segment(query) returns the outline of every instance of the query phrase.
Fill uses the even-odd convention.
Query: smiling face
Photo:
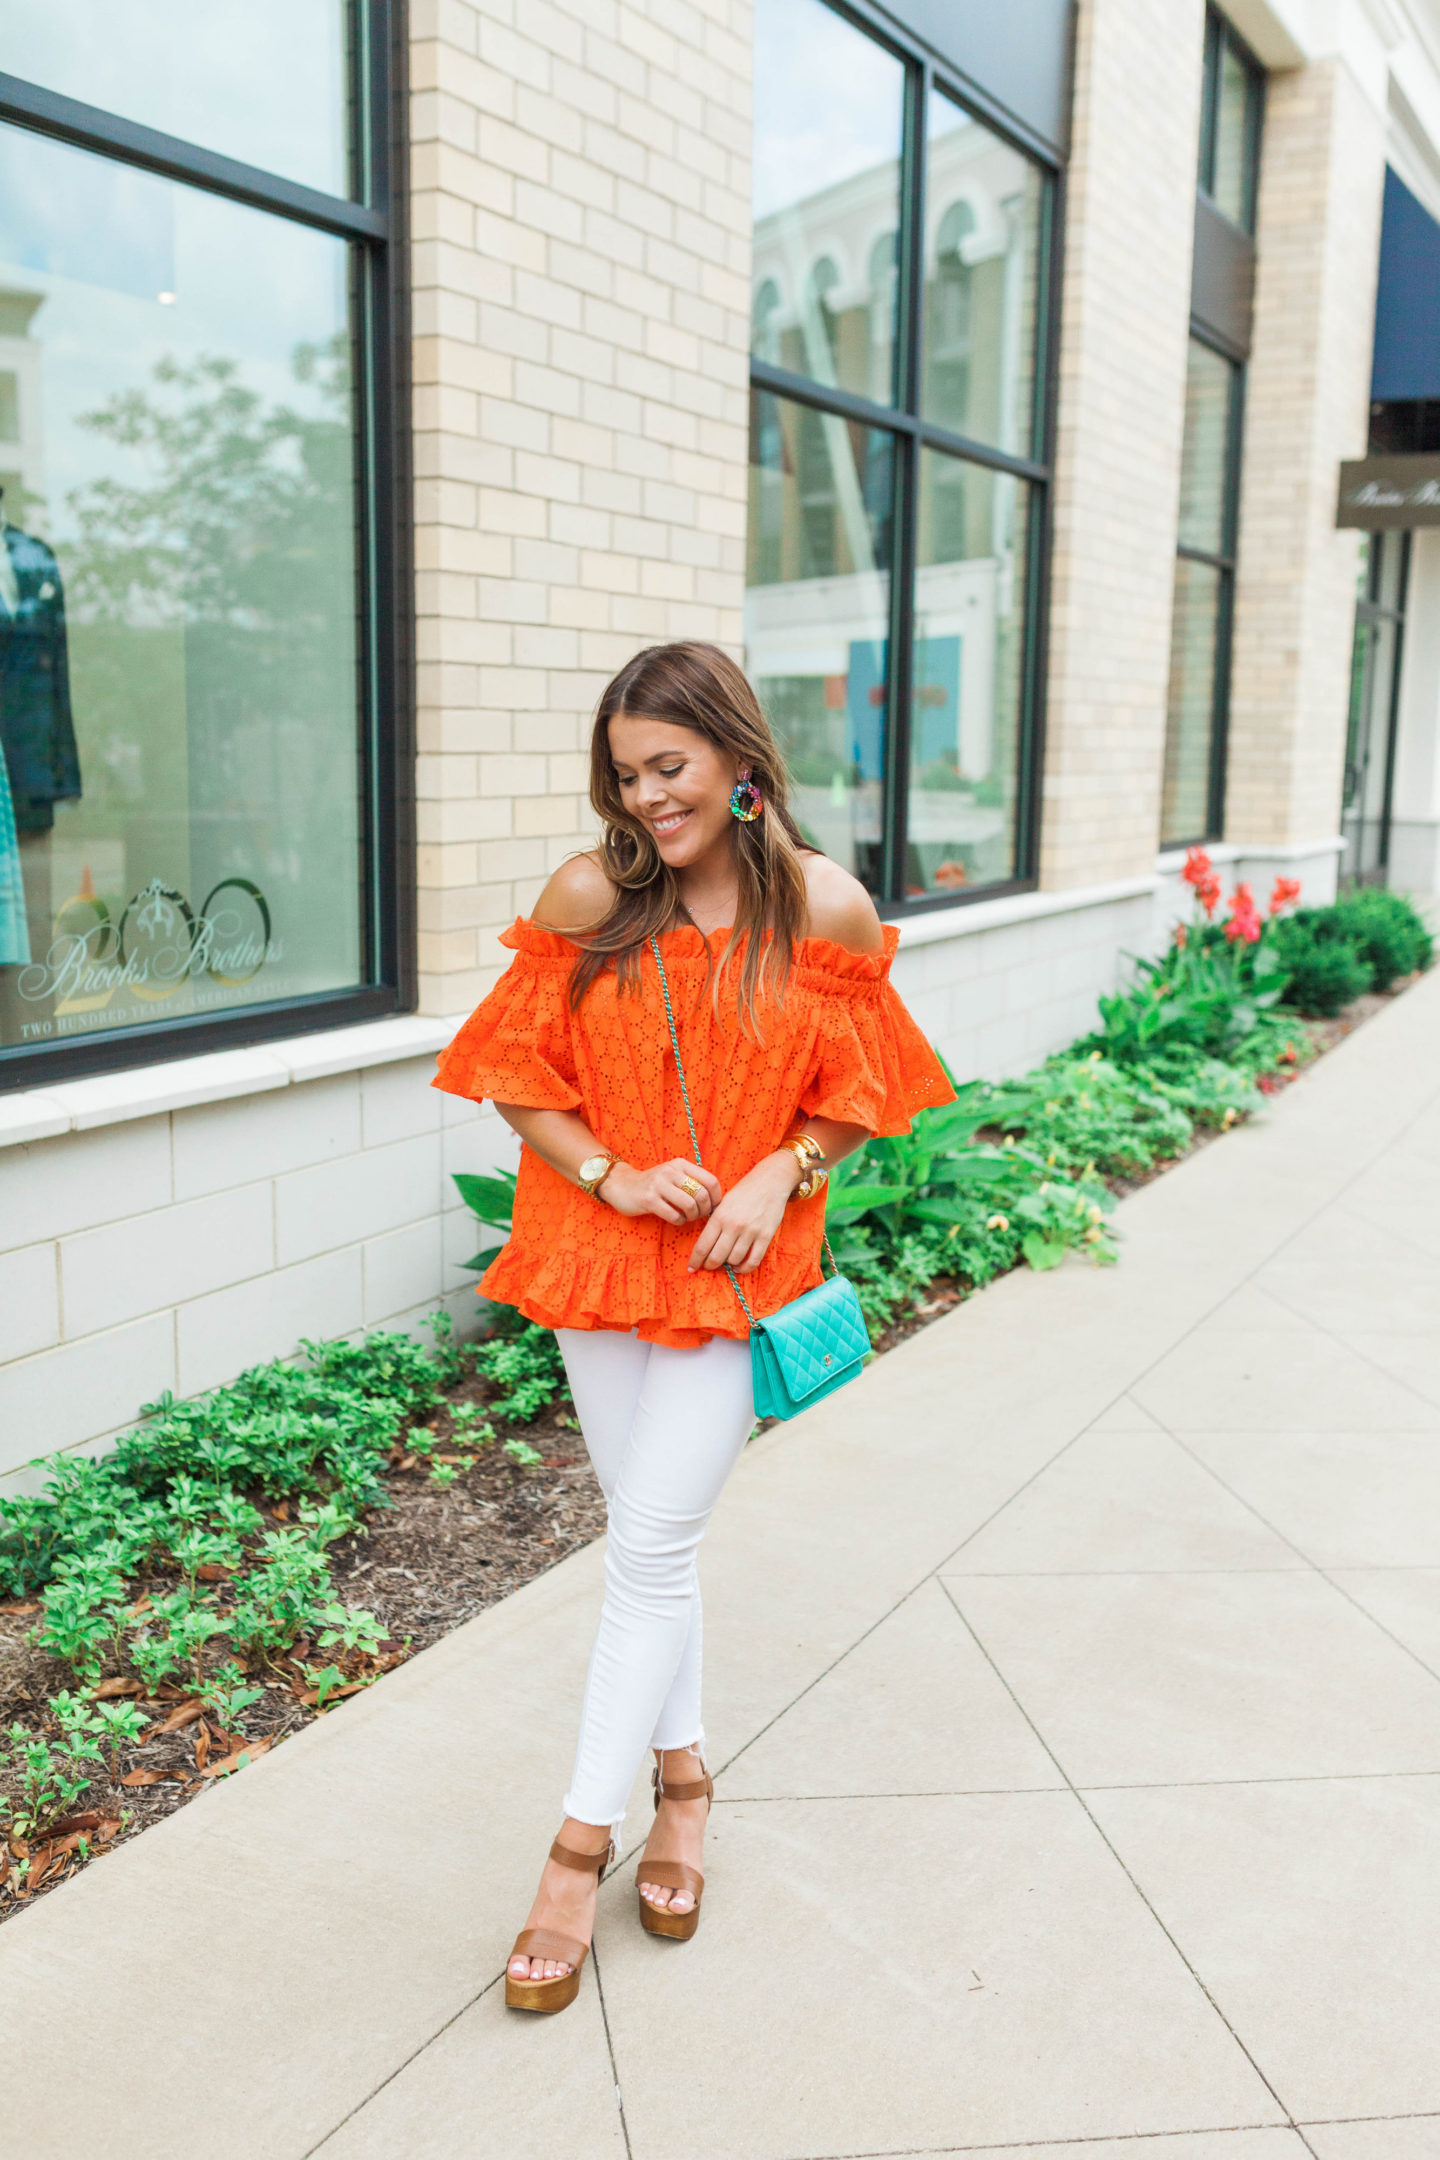
[[[735,825],[728,804],[739,773],[736,763],[723,757],[704,735],[675,723],[621,713],[607,723],[610,754],[620,797],[625,809],[647,826],[664,862],[676,872],[694,866],[722,842],[728,845]]]

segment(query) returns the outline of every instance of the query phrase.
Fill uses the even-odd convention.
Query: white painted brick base
[[[449,1178],[451,1170],[484,1168],[513,1155],[512,1138],[494,1116],[433,1090],[434,1057],[426,1056],[88,1131],[73,1132],[0,1151],[0,1481],[39,1454],[91,1443],[131,1423],[143,1403],[168,1388],[186,1396],[232,1379],[248,1365],[294,1351],[303,1337],[332,1337],[383,1326],[415,1327],[442,1302],[463,1332],[478,1318],[472,1278],[459,1266],[483,1241]]]

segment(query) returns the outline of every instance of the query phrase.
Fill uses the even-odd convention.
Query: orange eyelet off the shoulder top
[[[683,926],[666,933],[662,946],[703,1160],[727,1190],[810,1116],[854,1123],[877,1135],[904,1134],[917,1110],[953,1099],[943,1069],[888,980],[899,931],[886,925],[883,953],[859,956],[826,939],[803,939],[783,1000],[762,1008],[760,1041],[740,1026],[732,983],[712,999],[713,970],[729,934]],[[434,1085],[459,1097],[579,1112],[600,1146],[638,1169],[693,1155],[653,955],[643,953],[640,990],[620,992],[613,969],[600,975],[576,1010],[568,1002],[569,977],[578,949],[571,939],[521,919],[500,939],[517,957],[442,1055]],[[621,1216],[600,1197],[583,1193],[526,1147],[522,1149],[510,1237],[478,1286],[481,1293],[553,1328],[636,1330],[642,1340],[686,1348],[718,1335],[745,1339],[749,1327],[724,1270],[688,1272],[687,1262],[699,1226]],[[824,1192],[791,1203],[760,1266],[742,1279],[754,1311],[764,1318],[821,1280]]]

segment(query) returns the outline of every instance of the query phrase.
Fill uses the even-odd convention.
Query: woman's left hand
[[[784,1216],[786,1205],[801,1178],[796,1156],[791,1150],[781,1150],[764,1159],[720,1199],[698,1234],[688,1263],[689,1271],[715,1270],[728,1265],[738,1273],[749,1273],[759,1266]]]

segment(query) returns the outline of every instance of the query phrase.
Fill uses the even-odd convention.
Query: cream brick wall
[[[1042,885],[1053,890],[1152,870],[1157,845],[1184,394],[1204,21],[1202,0],[1082,0],[1078,25],[1072,159],[1068,187],[1062,306],[1047,738],[1043,806]]]
[[[1359,536],[1334,530],[1338,462],[1365,454],[1384,151],[1384,119],[1343,61],[1332,58],[1271,79],[1267,101],[1257,236],[1259,254],[1253,346],[1247,385],[1226,817],[1226,834],[1248,844],[1292,844],[1332,835],[1338,826]]]
[[[411,57],[418,699],[419,937],[422,1011],[442,1015],[476,1003],[506,959],[493,934],[534,902],[546,875],[588,836],[585,759],[588,718],[604,681],[644,644],[693,635],[740,648],[744,565],[750,222],[751,17],[743,0],[414,0]]]

